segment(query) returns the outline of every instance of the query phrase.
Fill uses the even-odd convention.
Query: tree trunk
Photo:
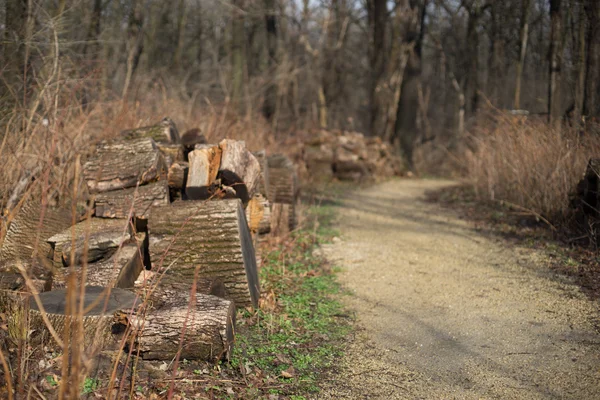
[[[479,43],[480,38],[477,29],[481,17],[483,13],[480,4],[480,0],[474,0],[468,8],[468,21],[467,26],[466,49],[465,54],[467,65],[464,87],[464,92],[466,99],[466,113],[470,116],[478,109],[479,95]]]
[[[232,71],[232,85],[231,98],[236,105],[241,109],[242,101],[244,94],[244,80],[246,68],[246,48],[245,44],[246,40],[245,17],[244,10],[244,0],[234,0],[232,8],[231,22],[232,26],[231,31],[231,49]]]
[[[413,44],[410,52],[408,61],[405,68],[401,91],[396,112],[396,118],[394,128],[394,139],[399,142],[403,154],[410,169],[413,169],[413,148],[418,129],[417,125],[418,103],[418,92],[421,76],[421,51],[424,32],[423,25],[425,19],[427,2],[421,5],[417,4],[413,1],[409,1],[410,11],[405,23],[403,41],[408,44]]]
[[[381,97],[381,88],[385,76],[386,54],[386,32],[388,13],[386,0],[367,0],[367,6],[370,36],[369,56],[370,72],[369,87],[370,127],[371,135],[383,136],[385,133],[384,103]]]
[[[138,66],[143,49],[144,39],[144,34],[143,30],[144,18],[141,0],[132,0],[131,5],[131,9],[128,20],[127,39],[127,51],[126,72],[124,86],[123,84],[122,98],[126,99],[132,79]]]
[[[588,21],[587,44],[587,71],[585,88],[584,115],[600,119],[600,3],[596,0],[586,0],[585,7]]]
[[[181,67],[182,63],[182,57],[184,49],[185,41],[185,32],[187,17],[187,13],[186,0],[180,0],[178,8],[179,12],[177,23],[177,42],[175,52],[173,59],[174,66],[177,70]]]
[[[550,0],[551,31],[549,57],[549,74],[548,97],[548,119],[550,123],[560,119],[562,114],[560,98],[560,87],[562,60],[562,39],[563,35],[561,3],[561,0]]]
[[[265,20],[267,48],[267,64],[268,70],[273,78],[277,66],[277,56],[278,38],[276,12],[276,4],[275,0],[264,0],[265,12]],[[265,98],[263,104],[262,113],[269,121],[275,113],[277,104],[277,84],[274,79],[271,78],[266,89]]]
[[[191,284],[194,279],[194,271],[199,265],[198,278],[220,279],[224,284],[230,299],[235,301],[236,306],[242,307],[250,305],[258,306],[259,288],[254,251],[246,217],[240,201],[235,199],[208,202],[187,201],[175,202],[168,206],[153,208],[148,225],[150,242],[149,249],[153,272],[164,273],[163,282],[187,283]]]
[[[95,153],[83,166],[83,173],[90,193],[98,193],[142,185],[166,177],[167,171],[164,159],[155,142],[151,139],[140,139],[133,141],[99,145]]]
[[[514,103],[513,109],[520,109],[521,89],[521,82],[524,64],[526,55],[529,31],[529,18],[531,6],[531,0],[522,0],[521,26],[520,28],[519,57],[517,61],[516,72],[516,79]]]
[[[0,98],[7,96],[12,102],[17,103],[21,100],[20,96],[25,68],[25,50],[24,41],[26,34],[26,27],[28,11],[28,0],[5,0],[5,17],[6,25],[4,30],[2,59],[3,63],[2,76],[5,78],[0,82],[0,86],[3,90],[0,93]]]
[[[581,126],[583,111],[585,94],[586,72],[586,51],[587,45],[586,41],[587,31],[587,17],[584,6],[583,4],[579,4],[579,11],[577,39],[575,44],[577,47],[576,55],[577,59],[576,64],[576,68],[575,83],[576,81],[572,122],[577,128]]]

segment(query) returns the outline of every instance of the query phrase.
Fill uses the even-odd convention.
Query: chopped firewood
[[[199,278],[221,279],[226,289],[228,298],[234,300],[237,306],[258,306],[259,288],[254,248],[241,202],[237,199],[217,201],[179,201],[165,207],[153,208],[148,224],[150,244],[149,249],[153,271],[165,274],[162,278],[165,284],[172,283],[193,283],[197,267]]]
[[[156,206],[165,205],[169,203],[169,188],[166,180],[161,180],[150,184],[137,187],[101,193],[96,196],[95,201],[95,216],[103,218],[127,218],[131,216],[142,218],[147,218],[151,207]]]
[[[151,139],[141,139],[133,141],[112,143],[106,143],[99,145],[95,154],[84,164],[83,173],[90,193],[97,193],[143,185],[157,180],[166,175],[167,170],[164,159],[155,142]]]

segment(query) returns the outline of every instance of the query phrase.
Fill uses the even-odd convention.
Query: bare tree
[[[560,101],[559,97],[562,61],[563,39],[563,32],[561,0],[550,0],[551,31],[549,57],[549,65],[548,104],[548,121],[552,122],[558,119],[562,114]]]

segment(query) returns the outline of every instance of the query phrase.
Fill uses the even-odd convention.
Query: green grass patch
[[[303,395],[313,394],[319,391],[318,384],[319,372],[332,365],[340,354],[342,340],[349,333],[351,326],[339,301],[341,289],[334,274],[324,260],[314,255],[315,246],[329,241],[338,233],[331,227],[336,213],[332,205],[309,208],[309,222],[306,228],[295,234],[292,241],[273,248],[265,258],[260,274],[263,296],[260,310],[254,313],[246,312],[239,321],[238,334],[231,366],[252,377],[261,377],[261,381],[254,384],[254,391],[245,393],[249,397],[260,397],[271,394],[282,394],[297,399],[303,399]]]

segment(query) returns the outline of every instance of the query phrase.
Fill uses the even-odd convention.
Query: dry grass
[[[577,184],[583,176],[589,158],[600,155],[600,137],[582,133],[577,129],[559,125],[551,125],[531,117],[520,117],[497,111],[485,113],[471,130],[470,141],[472,147],[464,152],[464,163],[466,176],[480,198],[510,203],[523,210],[558,223],[562,222],[569,212],[569,196],[574,193]]]
[[[218,105],[211,104],[208,99],[192,101],[164,84],[146,84],[141,78],[139,86],[133,91],[135,98],[127,101],[105,98],[82,106],[81,97],[94,88],[77,85],[57,87],[50,85],[47,90],[40,90],[37,98],[31,100],[32,109],[25,110],[17,106],[9,113],[4,109],[0,119],[0,202],[3,211],[17,182],[29,173],[33,173],[35,180],[25,196],[43,207],[58,205],[71,207],[84,197],[83,190],[85,185],[81,177],[80,165],[100,141],[117,137],[121,131],[155,123],[167,116],[174,120],[181,133],[190,128],[200,128],[209,141],[216,142],[226,137],[245,140],[251,150],[266,148],[271,152],[285,150],[277,140],[272,128],[261,116],[241,114],[228,102]],[[93,368],[93,362],[98,356],[96,350],[84,348],[80,324],[83,315],[79,305],[79,294],[86,281],[68,283],[68,300],[75,307],[73,331],[63,338],[57,338],[61,354],[52,356],[40,348],[33,349],[26,336],[21,334],[10,352],[0,351],[0,372],[13,378],[13,386],[0,391],[0,397],[12,398],[12,389],[18,396],[36,393],[42,398],[52,392],[60,398],[76,398],[80,393]],[[124,366],[131,364],[137,354],[129,352],[113,361],[109,376],[102,384],[106,387],[119,387],[117,391],[108,393],[109,398],[119,398],[128,395],[133,383],[126,380]],[[3,216],[1,244],[8,224],[20,210],[16,207]],[[136,333],[126,331],[119,346],[121,351]],[[8,320],[14,322],[15,315],[0,316],[0,322]],[[23,321],[16,329],[27,331],[27,320]],[[56,371],[50,382],[45,371]],[[58,394],[49,386],[58,385],[60,389]],[[8,384],[10,380],[0,379],[2,384]]]

